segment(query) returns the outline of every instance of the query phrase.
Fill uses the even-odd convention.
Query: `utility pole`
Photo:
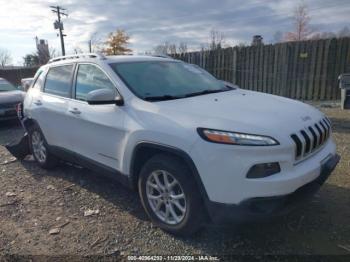
[[[51,11],[58,14],[57,15],[58,19],[54,22],[54,28],[59,30],[59,35],[61,43],[62,54],[64,57],[65,53],[64,38],[66,35],[62,33],[63,29],[64,31],[63,22],[61,22],[61,16],[68,16],[68,14],[64,13],[63,10],[65,11],[67,10],[59,6],[49,6],[53,9]]]
[[[88,43],[89,47],[89,52],[92,53],[92,40],[90,39]]]

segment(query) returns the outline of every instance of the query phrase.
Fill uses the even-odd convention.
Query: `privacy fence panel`
[[[337,39],[327,39],[308,41],[281,43],[273,45],[267,45],[243,47],[233,47],[210,51],[192,52],[180,55],[175,55],[175,58],[191,63],[196,64],[205,69],[220,79],[236,84],[242,88],[279,95],[301,100],[335,100],[340,98],[340,91],[338,87],[338,77],[341,73],[350,72],[350,38],[339,38]]]

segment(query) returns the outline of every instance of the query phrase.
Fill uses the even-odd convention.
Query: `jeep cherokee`
[[[29,135],[29,144],[36,162],[43,168],[53,168],[59,159],[76,163],[112,177],[138,191],[143,207],[152,221],[161,228],[171,233],[184,235],[194,233],[208,220],[217,223],[262,218],[282,214],[317,191],[328,177],[339,161],[335,144],[332,138],[330,120],[322,113],[309,105],[279,96],[244,90],[234,85],[218,80],[200,67],[169,58],[154,56],[104,56],[97,54],[81,54],[56,58],[38,70],[25,98],[22,111],[22,122]]]

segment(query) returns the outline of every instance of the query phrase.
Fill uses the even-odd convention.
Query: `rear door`
[[[72,87],[73,75],[75,64],[67,64],[52,67],[48,70],[41,96],[32,101],[34,107],[40,108],[40,112],[35,118],[39,123],[40,126],[49,145],[51,145],[66,148],[69,135],[70,135],[67,114],[68,106],[72,93]]]
[[[120,171],[121,153],[121,146],[124,142],[125,134],[125,130],[123,125],[124,121],[125,107],[119,107],[115,104],[99,105],[89,105],[86,101],[87,94],[94,90],[107,88],[108,89],[116,90],[116,86],[108,75],[97,65],[90,63],[77,64],[75,83],[73,90],[73,98],[69,103],[68,113],[70,116],[69,128],[70,138],[70,150],[75,152],[84,157],[92,161]]]

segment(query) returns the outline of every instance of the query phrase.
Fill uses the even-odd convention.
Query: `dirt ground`
[[[52,256],[69,255],[78,257],[90,255],[189,255],[202,254],[221,257],[225,255],[251,255],[259,257],[265,255],[346,255],[350,258],[350,111],[343,111],[337,108],[321,107],[333,122],[334,136],[342,159],[333,174],[312,201],[282,218],[268,222],[225,227],[209,226],[191,238],[179,238],[168,234],[152,226],[145,214],[136,193],[129,191],[119,184],[90,171],[67,164],[63,164],[49,172],[39,168],[31,158],[21,161],[14,160],[4,147],[0,146],[0,257],[7,255],[37,255]],[[0,123],[0,143],[4,144],[22,134],[21,127],[15,123]],[[99,210],[98,214],[84,217],[84,212],[88,210]],[[50,230],[56,230],[56,234],[50,234]]]

